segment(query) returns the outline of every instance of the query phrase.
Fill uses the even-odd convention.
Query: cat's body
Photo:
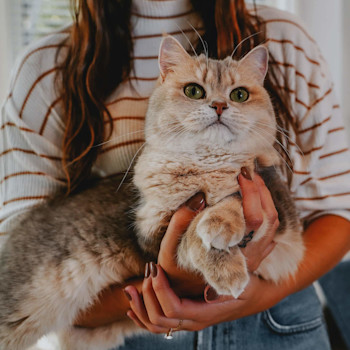
[[[72,350],[107,349],[123,342],[124,337],[139,331],[129,320],[88,331],[78,339],[69,337],[69,329],[79,312],[95,301],[100,291],[112,284],[121,283],[133,276],[141,276],[146,261],[156,259],[160,242],[172,215],[185,201],[198,192],[204,192],[207,206],[192,222],[181,240],[178,250],[178,262],[184,267],[198,272],[221,294],[231,294],[237,297],[249,281],[245,260],[237,245],[246,232],[237,177],[242,166],[254,171],[256,159],[262,166],[259,171],[271,191],[281,222],[275,240],[279,244],[258,269],[258,273],[275,281],[294,273],[303,254],[303,247],[297,214],[287,190],[274,167],[279,161],[273,146],[275,131],[275,119],[271,103],[262,85],[267,66],[266,48],[258,49],[238,63],[229,58],[222,61],[208,60],[203,56],[192,58],[170,37],[163,40],[160,56],[161,78],[150,100],[146,126],[146,145],[136,165],[132,184],[123,185],[117,192],[118,181],[104,181],[79,194],[66,198],[57,198],[31,212],[10,235],[0,258],[0,350],[22,350],[50,331],[63,331],[63,348]],[[239,98],[244,91],[237,89],[244,81],[251,96],[245,112],[226,98]],[[132,230],[130,209],[134,204],[136,196],[140,197],[136,211],[136,230]],[[254,139],[254,132],[249,131],[254,126],[258,128],[264,125],[264,139]],[[269,228],[265,222],[254,235],[254,240],[259,240]],[[199,99],[191,101],[201,81],[206,91]],[[255,124],[248,120],[253,116],[259,121]]]

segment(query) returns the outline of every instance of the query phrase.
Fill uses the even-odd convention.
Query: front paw
[[[208,252],[209,256],[210,266],[206,266],[202,272],[209,285],[214,288],[218,295],[231,295],[235,298],[238,298],[244,290],[249,281],[249,274],[246,266],[246,262],[244,257],[237,247],[233,247],[229,252],[225,252],[212,249]]]
[[[225,210],[221,211],[217,210],[215,212],[211,211],[205,212],[204,214],[198,223],[196,231],[207,250],[214,248],[221,250],[228,250],[239,243],[243,237],[245,232],[245,224],[243,218],[243,216],[231,210]]]

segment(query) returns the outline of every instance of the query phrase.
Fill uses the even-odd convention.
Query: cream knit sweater
[[[287,89],[297,118],[298,132],[290,131],[291,156],[294,165],[291,189],[302,219],[308,220],[320,215],[331,213],[350,219],[350,157],[340,110],[327,67],[317,46],[298,19],[290,14],[262,6],[258,12],[266,23],[270,50],[287,78],[288,89],[281,80],[281,86]],[[2,109],[0,127],[0,245],[6,238],[6,234],[16,223],[20,215],[65,185],[64,175],[61,166],[61,147],[64,128],[64,120],[54,85],[55,67],[55,57],[58,44],[67,34],[57,33],[47,37],[32,45],[24,52],[15,67],[8,98]],[[188,0],[170,0],[166,1],[134,0],[132,17],[134,46],[134,71],[127,82],[120,85],[109,99],[108,106],[114,121],[114,132],[110,140],[106,141],[93,169],[95,175],[103,177],[125,171],[143,142],[144,118],[148,100],[159,73],[157,59],[159,45],[163,33],[173,34],[186,48],[190,49],[185,34],[191,42],[198,40],[190,25],[202,32],[201,23],[193,11]]]

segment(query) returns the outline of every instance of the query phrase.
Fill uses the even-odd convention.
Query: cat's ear
[[[159,57],[159,61],[160,73],[163,78],[164,79],[167,74],[172,71],[175,66],[181,63],[183,64],[186,59],[190,58],[190,56],[185,50],[182,46],[174,37],[170,36],[165,36],[162,41],[160,46]]]
[[[261,85],[263,84],[268,68],[269,55],[268,50],[265,45],[261,45],[256,47],[252,50],[240,61],[240,65],[248,66],[251,70],[251,72],[254,76],[254,78],[258,80]]]

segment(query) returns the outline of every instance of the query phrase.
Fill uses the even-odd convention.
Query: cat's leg
[[[240,198],[236,196],[229,196],[213,206],[205,209],[205,210],[197,225],[196,229],[198,236],[202,239],[203,243],[208,250],[212,247],[221,250],[227,250],[240,242],[244,236],[246,227]]]
[[[79,312],[93,303],[101,289],[112,282],[106,280],[113,274],[103,268],[96,260],[88,256],[74,258],[68,258],[56,265],[52,264],[45,264],[36,267],[30,266],[25,267],[19,260],[16,264],[19,271],[27,276],[19,276],[15,268],[9,269],[0,269],[1,276],[0,295],[0,350],[23,350],[32,345],[45,334],[71,327]],[[76,344],[72,349],[91,349],[88,345],[80,346]],[[112,345],[117,343],[116,337],[118,329],[114,329]],[[122,334],[119,333],[119,344],[123,339]],[[104,330],[104,338],[107,342],[107,331]],[[110,348],[101,346],[104,342],[100,341],[100,349]],[[89,335],[90,342],[92,343],[93,337]],[[96,330],[94,334],[100,333]],[[73,341],[77,343],[77,339]]]
[[[178,250],[178,261],[184,268],[200,272],[208,283],[215,289],[218,294],[225,295],[232,295],[237,298],[243,291],[249,281],[249,276],[246,264],[245,258],[236,244],[243,238],[245,230],[245,223],[239,198],[235,197],[229,197],[214,206],[206,209],[195,217],[180,243]]]
[[[65,263],[56,266],[48,265],[34,267],[28,265],[26,269],[19,267],[20,274],[25,271],[27,277],[19,276],[15,269],[1,270],[0,303],[0,349],[5,350],[22,350],[33,344],[42,336],[51,331],[59,329],[71,324],[81,308],[89,304],[97,293],[91,283],[91,269],[85,269],[72,259],[68,259]]]

